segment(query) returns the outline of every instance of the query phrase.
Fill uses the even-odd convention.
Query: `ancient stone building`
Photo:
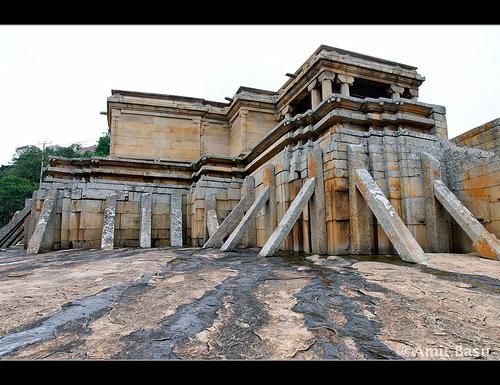
[[[322,45],[305,62],[277,91],[240,87],[227,103],[180,96],[113,90],[107,101],[107,116],[111,139],[110,157],[85,159],[51,158],[39,190],[34,194],[24,227],[26,246],[30,253],[53,249],[176,246],[207,246],[230,250],[237,246],[262,247],[261,255],[272,255],[279,249],[305,253],[334,254],[399,254],[404,261],[421,262],[425,260],[424,252],[477,252],[484,257],[500,259],[500,164],[498,141],[498,119],[448,141],[445,107],[422,102],[418,98],[420,86],[424,80],[415,67]]]

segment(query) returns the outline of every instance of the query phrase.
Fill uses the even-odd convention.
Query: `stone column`
[[[449,215],[441,204],[437,200],[434,195],[434,191],[433,184],[435,180],[442,179],[442,175],[440,163],[438,160],[429,154],[422,152],[421,156],[423,184],[423,190],[425,201],[426,227],[428,242],[428,252],[451,252],[451,223]]]
[[[151,248],[151,220],[152,198],[153,198],[151,193],[145,193],[141,195],[141,214],[140,237],[140,248]]]
[[[353,85],[354,79],[353,77],[345,75],[339,75],[341,74],[337,75],[337,82],[340,83],[340,87],[341,95],[346,96],[350,96],[350,94],[349,87]]]
[[[255,180],[253,176],[249,176],[245,178],[242,187],[242,195],[245,196],[247,204],[247,211],[255,200]],[[256,222],[255,217],[251,217],[247,225],[247,229],[246,233],[243,237],[242,242],[245,247],[255,247],[257,238],[256,226]]]
[[[366,169],[366,154],[362,145],[348,145],[348,162],[349,184],[349,207],[350,225],[351,241],[350,239],[351,251],[354,254],[370,254],[372,251],[371,243],[370,212],[368,206],[355,184],[355,169]]]
[[[318,76],[318,81],[322,82],[321,83],[322,95],[322,100],[324,100],[330,96],[333,92],[332,83],[335,79],[335,73],[327,71],[322,73]]]
[[[390,89],[391,96],[393,100],[401,99],[400,98],[404,92],[404,88],[399,86],[393,85],[391,85],[389,89]]]
[[[311,94],[311,106],[313,110],[317,108],[321,101],[321,97],[319,88],[317,87],[318,83],[315,79],[307,88],[308,90]]]
[[[46,194],[41,212],[38,218],[38,220],[28,244],[27,251],[28,254],[38,254],[40,251],[43,243],[46,236],[46,231],[49,223],[53,220],[54,212],[54,208],[56,203],[57,197],[57,189],[52,189],[47,191],[46,190]]]
[[[285,119],[289,119],[292,118],[293,111],[293,107],[289,105],[288,105],[284,107],[281,112]]]
[[[411,89],[410,87],[409,92],[411,96],[411,100],[417,101],[418,99],[419,93],[418,89]]]
[[[170,221],[170,245],[176,247],[181,247],[183,243],[182,226],[182,194],[171,194]]]
[[[217,215],[216,206],[216,191],[214,190],[207,191],[205,202],[206,206],[205,208],[206,212],[207,231],[208,229],[209,239],[215,233],[219,226]]]
[[[104,212],[103,225],[101,240],[101,249],[106,250],[113,250],[114,244],[115,220],[116,215],[117,195],[113,195],[106,197]]]
[[[308,177],[315,177],[315,189],[310,201],[310,210],[309,214],[311,227],[311,252],[317,254],[327,254],[328,252],[326,224],[326,211],[324,186],[323,167],[323,154],[321,148],[317,148],[308,155]]]
[[[263,170],[263,185],[269,187],[269,192],[270,192],[268,201],[264,207],[265,217],[265,228],[266,240],[270,237],[277,225],[276,183],[275,168],[273,164],[268,164]]]

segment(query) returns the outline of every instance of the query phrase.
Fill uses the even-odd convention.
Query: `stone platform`
[[[169,248],[152,249],[126,248],[111,250],[66,250],[28,256],[21,247],[0,252],[0,358],[4,360],[21,359],[359,359],[500,359],[500,274],[498,262],[469,255],[426,253],[428,261],[423,265],[405,263],[395,256],[293,256],[258,257],[256,248],[223,253],[215,249]]]

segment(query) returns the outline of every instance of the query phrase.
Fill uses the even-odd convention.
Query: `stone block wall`
[[[28,236],[31,236],[42,208],[44,200],[49,189],[57,189],[58,194],[53,217],[49,222],[42,250],[77,248],[100,248],[106,197],[113,194],[117,194],[114,240],[115,247],[139,247],[139,240],[141,221],[141,198],[144,193],[152,193],[151,222],[152,247],[166,246],[170,245],[170,198],[172,194],[183,194],[183,236],[185,244],[190,244],[190,216],[186,208],[189,189],[175,187],[161,187],[144,184],[130,184],[106,183],[100,182],[45,182],[33,195],[32,211],[28,226]]]
[[[429,246],[421,153],[431,154],[441,165],[444,182],[487,229],[498,237],[500,228],[500,160],[494,153],[477,149],[461,148],[442,140],[439,133],[423,133],[399,127],[372,127],[368,129],[348,122],[336,123],[312,137],[304,135],[308,129],[299,129],[301,136],[290,135],[282,148],[253,169],[251,173],[255,181],[255,197],[273,180],[270,201],[259,213],[251,227],[255,232],[255,242],[248,237],[242,237],[240,245],[262,247],[284,215],[309,175],[308,155],[321,148],[325,222],[317,225],[326,227],[327,249],[329,254],[352,254],[348,145],[361,145],[365,156],[364,165],[419,244],[426,251],[430,251]],[[141,197],[143,193],[153,192],[151,236],[153,247],[170,245],[170,198],[172,193],[181,193],[183,197],[183,245],[201,247],[208,239],[207,210],[215,208],[219,225],[241,200],[243,179],[232,177],[202,175],[191,186],[163,185],[134,182],[124,183],[107,181],[75,182],[46,182],[34,196],[31,223],[28,227],[31,232],[41,209],[44,195],[48,188],[55,188],[59,190],[54,219],[49,225],[45,248],[100,248],[105,200],[108,195],[117,193],[115,247],[139,247],[141,215]],[[319,229],[313,227],[310,217],[311,207],[309,202],[282,244],[281,250],[311,253],[311,238]],[[378,254],[395,254],[395,249],[371,212],[367,211],[370,230],[368,235],[371,252]],[[452,221],[452,232],[442,234],[452,239],[455,252],[473,252],[468,236]]]
[[[495,152],[497,155],[500,154],[500,118],[491,121],[466,132],[450,140],[452,142],[458,146],[463,147],[470,147]]]
[[[457,147],[452,144],[446,144],[443,154],[446,165],[448,187],[458,198],[486,228],[490,232],[500,238],[500,157],[497,153],[471,148],[465,148]],[[453,247],[455,252],[473,252],[472,242],[458,225],[452,220]]]

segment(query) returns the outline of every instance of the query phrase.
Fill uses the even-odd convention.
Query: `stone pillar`
[[[42,244],[46,235],[46,231],[49,223],[53,220],[54,210],[57,198],[57,189],[47,190],[42,209],[35,227],[28,244],[27,251],[28,254],[37,254],[40,252]]]
[[[400,99],[404,91],[404,88],[399,86],[393,85],[390,86],[390,91],[392,99],[395,100]]]
[[[116,215],[117,195],[113,195],[106,197],[104,212],[103,225],[101,240],[101,249],[106,250],[113,250],[114,245],[115,219]]]
[[[319,75],[318,79],[321,83],[322,95],[322,100],[324,100],[330,96],[333,92],[332,82],[335,80],[335,73],[329,71],[325,71]]]
[[[418,101],[419,92],[418,89],[411,89],[410,87],[409,91],[411,98],[411,100]]]
[[[216,204],[216,194],[215,190],[208,190],[205,201],[206,207],[205,206],[206,212],[206,217],[207,227],[209,238],[213,236],[219,226],[217,217]]]
[[[183,245],[182,222],[182,194],[172,194],[170,202],[171,202],[170,213],[170,245],[174,247],[180,247]]]
[[[284,107],[281,112],[285,119],[291,119],[293,115],[293,107],[289,105],[288,105]]]
[[[449,215],[441,204],[437,200],[434,195],[433,186],[435,180],[442,179],[442,175],[440,162],[435,158],[429,154],[422,152],[421,159],[423,175],[423,191],[425,200],[426,229],[427,233],[429,252],[451,252],[451,239],[452,241],[451,223]]]
[[[249,208],[249,206],[253,204],[255,200],[255,180],[253,176],[249,176],[245,178],[242,187],[242,195],[245,196],[247,204],[247,211]],[[242,242],[245,247],[255,247],[257,238],[256,224],[256,220],[254,216],[254,218],[250,218],[247,227],[248,229],[243,237]]]
[[[353,77],[345,75],[339,75],[341,74],[337,75],[337,82],[340,83],[340,87],[341,95],[346,96],[350,96],[350,94],[349,87],[353,85],[354,79]]]
[[[351,248],[351,253],[356,254],[369,254],[372,252],[371,241],[370,216],[370,212],[366,202],[357,188],[355,184],[355,169],[366,168],[366,155],[362,145],[348,145],[348,165],[349,187],[349,204],[350,228],[351,238],[350,242]]]
[[[315,79],[307,88],[308,90],[311,94],[311,106],[314,111],[320,103],[321,101],[321,97],[319,88],[317,87],[318,83]]]
[[[271,256],[275,254],[295,223],[314,192],[315,186],[315,178],[313,177],[306,181],[280,222],[278,226],[267,241],[258,256]]]
[[[315,186],[314,193],[310,200],[310,208],[309,215],[311,227],[311,252],[317,254],[327,254],[328,250],[326,226],[326,211],[324,186],[323,167],[323,153],[320,147],[308,154],[308,177],[315,177]]]
[[[151,248],[151,220],[152,198],[153,198],[151,193],[145,193],[141,195],[141,214],[140,237],[140,248]]]
[[[277,219],[276,186],[275,168],[273,164],[269,164],[264,167],[263,172],[263,185],[269,188],[269,199],[264,207],[265,227],[266,240],[270,237],[277,225]]]

